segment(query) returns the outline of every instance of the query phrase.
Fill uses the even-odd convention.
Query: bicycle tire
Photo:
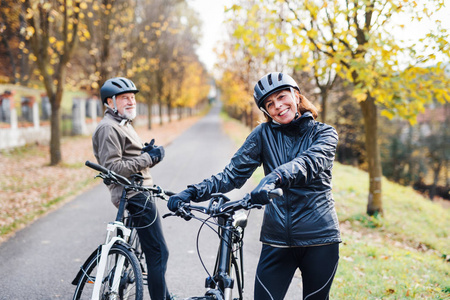
[[[234,290],[237,290],[239,298],[232,298],[240,300],[243,299],[243,283],[239,269],[237,260],[235,256],[232,257],[230,272],[230,276],[234,279],[235,283],[235,287]]]
[[[129,239],[129,243],[131,246],[133,251],[137,258],[138,259],[142,274],[143,274],[143,284],[145,285],[149,284],[147,282],[147,269],[146,258],[142,249],[139,237],[136,229],[133,229]]]
[[[123,245],[116,244],[112,246],[108,254],[108,260],[104,276],[102,279],[101,294],[100,299],[110,299],[109,296],[112,295],[110,288],[110,284],[113,278],[115,264],[118,257],[123,256],[125,260],[120,282],[118,299],[129,300],[143,300],[143,278],[138,260],[133,252]],[[84,272],[79,281],[76,288],[73,299],[75,300],[91,299],[93,291],[97,266],[100,260],[101,254],[100,252],[90,260],[86,266]]]

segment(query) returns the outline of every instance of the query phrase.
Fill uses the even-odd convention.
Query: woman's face
[[[271,118],[275,121],[281,124],[288,124],[294,119],[297,112],[297,107],[299,100],[297,95],[293,96],[290,90],[283,90],[270,95],[265,101],[265,107]]]

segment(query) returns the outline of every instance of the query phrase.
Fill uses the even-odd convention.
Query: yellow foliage
[[[366,100],[367,98],[367,93],[366,93],[362,91],[355,91],[356,94],[353,94],[353,95],[355,98],[357,102],[361,102]]]
[[[385,110],[382,110],[380,114],[383,116],[384,116],[390,119],[393,119],[395,115],[393,112]]]

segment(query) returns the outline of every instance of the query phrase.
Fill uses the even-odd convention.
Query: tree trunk
[[[168,119],[168,123],[171,123],[172,119],[172,109],[170,97],[167,104]]]
[[[375,99],[369,95],[365,101],[360,102],[360,106],[362,110],[365,127],[365,141],[369,171],[369,194],[367,208],[367,214],[371,216],[379,214],[383,215],[382,196],[382,170],[380,152],[378,141],[378,123],[377,108],[375,104]]]
[[[438,162],[433,166],[433,183],[430,189],[429,196],[429,197],[432,202],[436,194],[440,171],[442,166],[442,163]]]
[[[149,130],[152,129],[152,110],[153,102],[151,98],[150,97],[147,101],[147,105],[148,115],[147,114],[148,121],[148,128]]]
[[[321,90],[321,94],[320,92],[322,103],[322,108],[321,119],[323,123],[326,123],[327,119],[327,107],[328,93],[326,89]]]
[[[163,125],[163,104],[161,99],[157,102],[159,102],[159,111],[160,123],[158,124]]]
[[[62,161],[61,148],[61,140],[60,119],[61,121],[60,114],[60,105],[56,103],[56,99],[51,99],[51,108],[52,106],[51,121],[50,123],[51,127],[50,152],[50,165],[52,166],[56,165]]]

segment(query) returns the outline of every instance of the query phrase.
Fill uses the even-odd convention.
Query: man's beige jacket
[[[153,182],[149,169],[153,164],[151,157],[146,153],[141,153],[142,146],[144,146],[140,138],[134,129],[130,121],[115,114],[110,108],[106,108],[104,117],[98,125],[94,133],[92,138],[94,154],[99,164],[119,174],[128,178],[133,174],[140,173],[144,176],[144,185],[151,186]],[[123,188],[117,185],[108,185],[112,196],[111,200],[115,206],[118,206]],[[138,192],[131,192],[127,195],[130,197],[134,196]]]

